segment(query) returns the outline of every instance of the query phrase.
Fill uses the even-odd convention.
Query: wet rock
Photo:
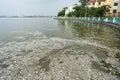
[[[13,57],[8,57],[6,58],[0,59],[0,63],[2,63],[7,60],[11,59]]]
[[[111,64],[106,62],[103,60],[100,61],[100,62],[102,65],[106,70],[106,72],[113,74],[111,75],[117,75],[115,76],[120,77],[120,73],[118,69],[117,68],[112,66]]]
[[[19,51],[23,53],[17,54],[15,55],[18,56],[24,56],[32,52],[32,50],[24,50],[26,49]]]
[[[50,59],[48,59],[45,57],[39,60],[39,65],[42,67],[40,68],[46,70],[44,71],[49,71],[50,67],[49,69]]]
[[[116,71],[120,69],[118,67],[116,70],[116,66],[113,66],[113,63],[111,66],[108,64],[112,62],[116,62],[112,60],[110,61],[106,59],[105,62],[101,61],[102,62],[98,62],[101,60],[95,55],[93,50],[96,50],[96,48],[101,47],[100,45],[96,47],[96,44],[80,40],[70,40],[55,38],[50,39],[35,40],[20,42],[12,44],[7,44],[9,45],[1,49],[0,50],[1,51],[3,55],[1,56],[0,54],[1,59],[0,72],[0,80],[44,80],[98,80],[119,80],[119,78],[117,78],[115,74],[119,75],[118,71]],[[105,65],[109,65],[110,67],[110,68],[105,66]],[[106,72],[108,69],[110,72]],[[8,60],[8,56],[12,58],[9,58]]]
[[[79,60],[79,58],[77,57],[74,58],[77,60]]]
[[[58,62],[61,64],[64,62],[62,61]]]
[[[118,53],[117,52],[115,56],[119,61],[120,63],[120,52],[119,52]]]
[[[1,69],[4,69],[9,67],[9,65],[5,64],[0,64]]]

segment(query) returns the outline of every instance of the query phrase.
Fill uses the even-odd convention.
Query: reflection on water
[[[0,80],[33,80],[98,80],[119,80],[120,76],[120,39],[119,34],[120,36],[120,31],[109,27],[104,25],[94,24],[81,22],[77,21],[61,20],[56,20],[48,18],[32,18],[28,19],[22,18],[18,19],[14,18],[16,19],[0,19],[0,52]]]
[[[71,37],[71,35],[73,39],[78,38],[78,39],[89,40],[91,42],[99,43],[99,44],[109,47],[113,49],[117,49],[120,50],[120,30],[118,29],[111,28],[108,26],[100,24],[95,24],[83,22],[78,21],[64,20],[58,20],[58,22],[61,27],[62,30],[63,28],[63,33]],[[109,73],[113,75],[117,75],[119,78],[120,74],[119,70],[115,67],[112,67],[114,66],[110,64],[112,63],[107,63],[106,60],[107,58],[112,56],[112,55],[118,59],[119,60],[120,60],[120,56],[119,58],[120,52],[110,52],[104,48],[99,48],[95,49],[95,46],[93,50],[92,48],[92,50],[95,54],[99,60],[98,62],[94,62],[94,61],[92,62],[93,66],[93,68],[99,69],[101,71]],[[89,51],[88,49],[87,51]],[[117,58],[116,56],[117,54]]]
[[[86,39],[92,41],[98,42],[104,45],[108,45],[107,46],[120,49],[120,44],[119,46],[120,42],[120,30],[119,30],[112,28],[111,28],[108,26],[100,24],[94,24],[81,22],[77,21],[65,20],[58,20],[59,25],[60,25],[63,30],[63,32],[65,35],[72,36],[79,38]]]

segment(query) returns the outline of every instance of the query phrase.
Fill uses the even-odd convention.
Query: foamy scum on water
[[[119,80],[119,77],[113,72],[115,72],[110,66],[111,71],[109,72],[107,72],[109,68],[106,69],[106,67],[101,65],[105,65],[104,64],[100,62],[104,60],[106,63],[110,63],[112,67],[115,67],[119,72],[120,68],[117,66],[119,66],[119,62],[117,58],[114,58],[114,54],[120,52],[119,50],[115,50],[99,44],[97,43],[92,43],[86,40],[72,40],[57,38],[48,38],[44,35],[41,33],[28,33],[26,34],[30,34],[31,38],[25,37],[17,37],[17,39],[25,39],[24,41],[20,42],[11,42],[5,45],[4,47],[0,48],[0,80]],[[107,54],[104,54],[105,50],[107,51]]]

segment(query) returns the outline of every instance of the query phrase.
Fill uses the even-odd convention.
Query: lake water
[[[52,18],[0,18],[0,80],[119,80],[120,78],[120,31],[119,29],[111,28],[108,26],[100,24],[94,24],[77,21],[73,20],[56,20]]]

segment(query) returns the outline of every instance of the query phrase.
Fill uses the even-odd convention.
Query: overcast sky
[[[72,5],[73,4],[78,3],[78,0],[0,0],[0,15],[57,15],[58,11],[60,11],[63,7]]]

